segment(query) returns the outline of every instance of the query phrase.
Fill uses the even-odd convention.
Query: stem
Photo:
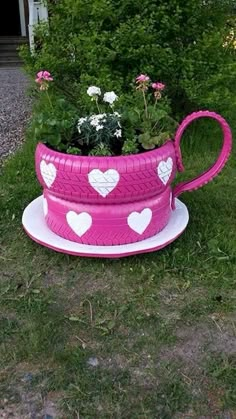
[[[151,131],[153,131],[156,127],[157,126],[159,121],[157,121],[154,125]]]
[[[142,90],[144,102],[145,110],[145,114],[147,120],[148,118],[148,116],[147,103],[144,90]]]
[[[46,94],[50,105],[53,111],[53,106],[49,95],[48,92],[48,90],[46,90]]]
[[[96,96],[95,102],[96,100],[96,104],[99,114],[101,113],[98,103],[98,99]]]

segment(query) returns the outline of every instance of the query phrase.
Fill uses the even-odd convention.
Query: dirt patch
[[[203,359],[209,354],[218,353],[229,355],[236,354],[236,337],[234,327],[234,323],[227,322],[222,320],[216,319],[215,316],[211,316],[212,322],[208,322],[191,326],[182,326],[176,330],[176,335],[179,341],[172,347],[167,346],[162,349],[158,356],[160,360],[172,361],[177,360],[184,361],[190,370],[191,366],[198,367]]]
[[[173,419],[236,419],[236,412],[232,411],[226,411],[220,412],[216,415],[218,416],[207,415],[207,416],[200,415],[193,411],[194,410],[190,410],[184,414],[182,413],[175,415]]]
[[[1,395],[0,402],[0,418],[9,419],[40,419],[44,418],[53,419],[63,418],[58,407],[58,403],[61,399],[62,395],[55,392],[51,392],[46,395],[45,396],[44,385],[40,380],[38,384],[34,382],[40,372],[40,368],[36,366],[23,363],[18,365],[16,372],[5,374],[5,378],[0,385],[0,391]],[[4,374],[0,374],[0,378],[4,379]]]
[[[26,393],[22,391],[18,402],[11,399],[10,400],[6,398],[0,401],[0,418],[9,419],[40,419],[44,418],[51,419],[56,419],[63,418],[59,412],[57,407],[55,401],[48,399],[50,398],[43,399],[41,394],[39,393],[30,392]],[[61,399],[57,394],[58,400]]]

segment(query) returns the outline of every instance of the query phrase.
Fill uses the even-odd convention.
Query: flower
[[[79,118],[77,126],[78,132],[81,133],[81,125],[88,120],[87,119],[86,117],[82,117],[80,118]]]
[[[95,118],[94,118],[90,120],[90,125],[94,126],[95,127],[99,125],[99,120]]]
[[[78,125],[80,125],[84,123],[86,120],[87,122],[87,117],[81,117],[78,122]]]
[[[164,84],[160,82],[154,82],[156,83],[152,83],[152,88],[155,90],[159,90],[161,91],[165,89],[165,84]]]
[[[118,138],[122,136],[122,132],[121,129],[117,129],[114,134],[114,136],[116,136]]]
[[[103,129],[104,126],[102,125],[97,125],[96,127],[96,131],[98,131],[102,129]]]
[[[53,81],[53,77],[51,76],[50,72],[46,71],[41,71],[37,73],[37,78],[35,79],[36,83],[42,84],[43,83],[46,81],[49,82],[49,81]],[[42,89],[40,90],[44,90],[46,89]]]
[[[116,101],[118,97],[115,93],[116,92],[112,91],[110,92],[106,92],[104,95],[103,100],[111,105]]]
[[[101,89],[98,87],[94,86],[90,86],[87,90],[87,93],[90,97],[99,96],[101,95]]]
[[[140,83],[147,82],[150,80],[149,76],[142,74],[140,74],[140,75],[136,77],[136,83]]]

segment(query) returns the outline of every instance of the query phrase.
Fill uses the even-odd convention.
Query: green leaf
[[[151,137],[149,132],[145,132],[144,134],[141,134],[137,137],[139,138],[139,142],[144,143],[142,142],[147,142],[149,141]]]

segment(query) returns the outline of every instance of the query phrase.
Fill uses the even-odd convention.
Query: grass
[[[0,412],[14,412],[15,417],[27,417],[30,411],[42,416],[51,402],[55,418],[157,418],[166,419],[210,417],[214,418],[235,417],[236,411],[235,387],[236,383],[235,367],[236,337],[235,309],[236,261],[236,200],[235,187],[236,171],[233,156],[220,177],[202,189],[182,197],[190,212],[190,223],[185,233],[174,243],[162,251],[116,260],[85,259],[56,253],[33,243],[22,230],[21,217],[24,207],[41,192],[34,173],[34,146],[29,137],[22,150],[7,162],[2,170],[0,182],[0,393],[2,398]],[[208,130],[197,131],[194,127],[184,142],[184,158],[186,162],[186,177],[191,177],[214,161],[219,140],[218,130],[213,136],[217,146],[207,140]],[[202,152],[198,152],[200,141]]]

